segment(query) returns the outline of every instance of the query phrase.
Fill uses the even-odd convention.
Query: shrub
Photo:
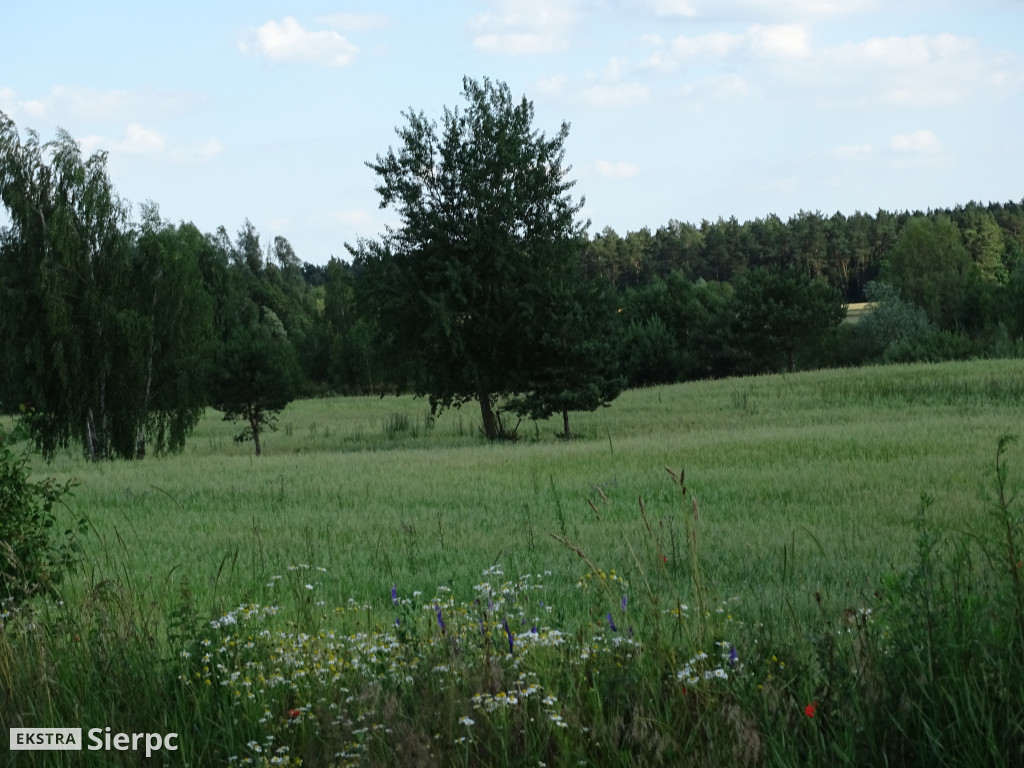
[[[74,481],[60,483],[52,479],[32,480],[29,464],[31,450],[27,441],[21,449],[14,448],[25,431],[20,426],[10,432],[0,427],[0,599],[7,604],[20,604],[36,595],[50,593],[63,576],[78,560],[80,553],[77,536],[85,531],[86,521],[80,518],[75,527],[67,529],[59,536],[54,535],[55,518],[54,509],[71,491]]]

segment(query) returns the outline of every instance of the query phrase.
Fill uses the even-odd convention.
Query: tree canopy
[[[534,108],[527,99],[515,102],[506,84],[463,79],[464,110],[445,108],[440,128],[420,111],[404,113],[408,124],[397,129],[400,145],[366,164],[378,175],[381,207],[394,206],[402,223],[377,241],[363,241],[352,252],[363,266],[382,331],[388,336],[399,382],[430,399],[434,408],[479,401],[484,433],[492,439],[501,435],[499,408],[506,399],[529,390],[536,367],[536,342],[560,326],[563,307],[555,292],[575,266],[585,225],[576,218],[582,204],[573,200],[563,156],[569,127],[565,123],[551,139],[533,127]]]

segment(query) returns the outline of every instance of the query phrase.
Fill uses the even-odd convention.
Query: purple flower
[[[730,667],[734,667],[738,659],[738,653],[735,647],[736,646],[732,646],[728,658],[728,663]]]
[[[397,593],[397,585],[393,585],[391,592],[391,599],[394,605],[399,605],[399,599]]]
[[[621,602],[621,608],[622,612],[625,612],[627,607],[627,596],[625,593],[622,597]]]
[[[613,632],[617,632],[618,629],[613,620],[611,613],[608,613],[606,617],[610,626],[610,627]]]
[[[506,619],[503,624],[508,640],[510,655],[514,650],[514,636],[509,627],[507,619]]]
[[[436,606],[435,604],[437,623],[443,635],[446,630],[446,626],[442,616],[442,611],[441,607],[438,603]]]

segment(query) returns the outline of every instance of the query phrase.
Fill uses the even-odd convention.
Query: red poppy
[[[288,709],[288,717],[293,719],[299,717],[303,712],[299,709]]]
[[[805,707],[805,714],[809,717],[814,717],[817,709],[818,703],[815,701]]]

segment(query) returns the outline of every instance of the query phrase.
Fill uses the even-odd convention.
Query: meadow
[[[259,458],[210,410],[180,455],[91,465],[69,450],[35,472],[78,482],[66,514],[88,518],[83,567],[62,586],[62,601],[8,617],[0,647],[3,724],[66,725],[88,722],[183,731],[181,751],[156,754],[146,765],[445,765],[1014,764],[1024,757],[1022,686],[1024,617],[1016,540],[1021,517],[1008,492],[1019,479],[1020,447],[999,439],[1024,427],[1024,365],[996,360],[817,372],[693,383],[625,392],[610,408],[572,416],[575,440],[559,440],[560,422],[522,422],[514,443],[485,444],[470,408],[430,416],[426,402],[408,397],[332,398],[295,402],[282,413]],[[28,751],[12,755],[14,765],[136,764],[136,753],[82,753],[64,763]],[[946,684],[979,664],[986,673],[950,699]],[[944,646],[956,660],[948,670],[935,660]]]

